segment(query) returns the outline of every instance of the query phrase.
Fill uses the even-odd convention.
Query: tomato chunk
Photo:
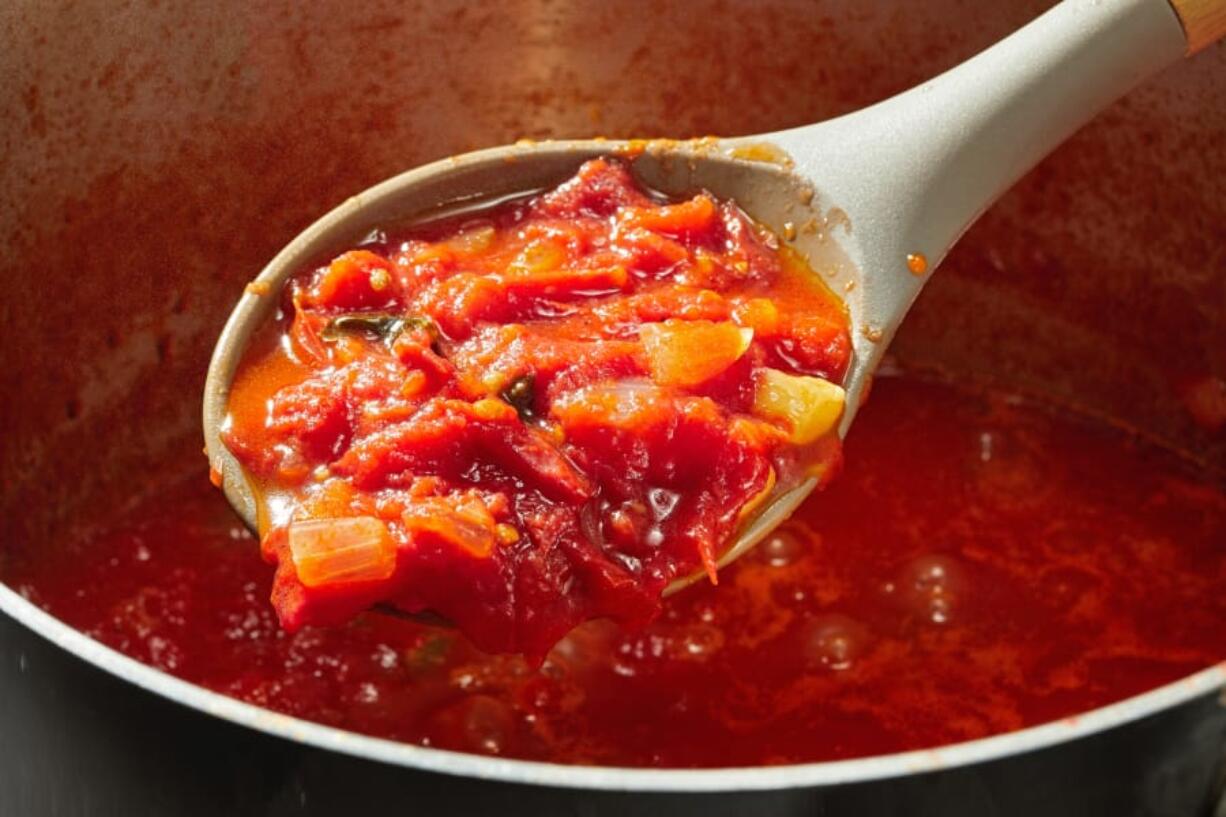
[[[748,350],[753,338],[753,330],[728,322],[670,320],[660,323],[644,324],[639,331],[653,379],[662,385],[693,386],[704,382],[721,373],[734,363]]]
[[[331,305],[342,308],[372,308],[389,305],[394,302],[395,296],[391,262],[371,251],[355,250],[343,254],[330,263],[320,274],[318,280],[310,290],[309,297],[314,303]]]

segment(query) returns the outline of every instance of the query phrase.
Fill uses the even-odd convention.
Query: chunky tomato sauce
[[[257,555],[252,537],[200,473],[175,486],[152,486],[148,498],[100,534],[6,553],[2,579],[67,622],[142,661],[226,694],[301,717],[390,738],[465,751],[574,763],[682,766],[752,765],[844,758],[933,746],[1003,732],[1070,715],[1136,694],[1226,658],[1226,493],[1184,469],[1181,463],[1120,433],[1043,413],[1013,399],[904,378],[880,378],[847,441],[846,470],[825,492],[813,496],[776,536],[724,571],[718,588],[700,584],[666,599],[661,616],[638,632],[595,620],[567,635],[537,668],[520,656],[483,654],[457,633],[369,612],[344,627],[283,631],[267,601],[273,571]]]
[[[660,592],[670,581],[705,567],[713,582],[720,550],[751,514],[774,495],[814,475],[825,480],[838,462],[837,424],[850,345],[846,312],[813,271],[735,206],[704,193],[676,202],[642,189],[618,159],[597,159],[552,191],[384,236],[295,277],[284,295],[284,316],[236,379],[225,440],[267,497],[264,555],[278,565],[272,600],[285,627],[340,623],[377,603],[443,615],[487,652],[523,652],[538,659],[578,623],[600,617],[638,628],[658,613]]]

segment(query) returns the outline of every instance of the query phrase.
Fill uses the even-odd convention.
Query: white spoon
[[[270,317],[286,280],[314,259],[346,249],[375,227],[430,214],[440,207],[551,186],[565,179],[586,159],[609,154],[637,154],[632,169],[648,186],[679,194],[701,188],[738,202],[749,214],[792,242],[846,299],[853,324],[853,361],[846,381],[847,405],[838,431],[845,436],[884,351],[928,276],[970,224],[1021,176],[1091,118],[1147,76],[1226,34],[1226,0],[1064,0],[1017,32],[950,71],[884,102],[834,120],[785,131],[730,139],[639,142],[588,140],[519,144],[475,152],[408,171],[348,200],[301,233],[266,267],[238,303],[220,337],[209,368],[204,397],[205,446],[212,467],[221,473],[226,497],[249,525],[256,527],[257,501],[248,480],[219,437],[235,372],[254,331]],[[811,480],[779,496],[742,531],[718,562],[722,566],[741,556],[786,518],[814,487]],[[675,580],[665,592],[674,592],[702,575]]]

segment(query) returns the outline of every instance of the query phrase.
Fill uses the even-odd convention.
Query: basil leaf
[[[320,335],[324,340],[335,341],[345,334],[363,334],[376,337],[385,342],[391,342],[407,327],[407,320],[402,316],[385,313],[365,313],[339,316],[330,320]]]

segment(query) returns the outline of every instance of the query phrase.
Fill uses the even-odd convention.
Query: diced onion
[[[394,573],[396,562],[396,547],[385,523],[372,516],[293,521],[288,528],[288,544],[298,578],[307,588],[344,582],[377,581],[389,578]]]
[[[494,518],[484,503],[475,498],[455,504],[440,498],[424,498],[407,507],[402,518],[407,529],[415,535],[428,534],[481,558],[489,557],[498,539]]]
[[[489,249],[495,236],[495,228],[490,225],[482,225],[465,230],[449,240],[446,245],[457,251],[465,254],[474,255],[484,252]]]
[[[536,240],[529,243],[509,265],[509,270],[522,274],[534,274],[546,272],[556,269],[565,261],[566,257],[564,249],[553,242],[546,240]]]
[[[833,429],[844,411],[845,393],[841,387],[821,378],[788,374],[774,369],[767,368],[758,371],[755,376],[755,394],[753,411],[758,416],[782,423],[788,430],[790,443],[801,445],[812,442]]]

